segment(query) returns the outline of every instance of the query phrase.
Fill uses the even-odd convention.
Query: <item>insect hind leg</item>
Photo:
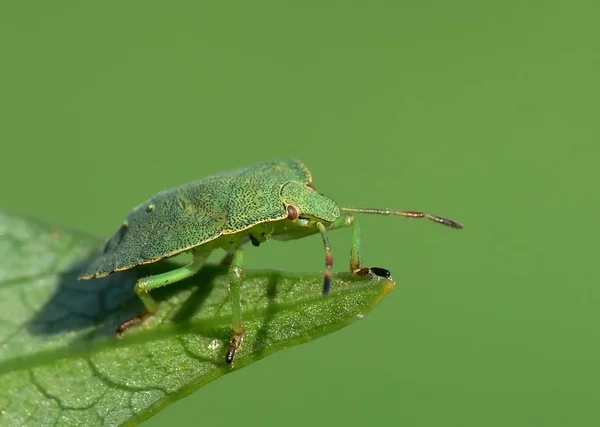
[[[141,278],[137,281],[134,287],[135,293],[142,302],[144,306],[144,311],[120,324],[116,329],[117,336],[121,337],[124,332],[131,327],[140,324],[153,315],[158,311],[158,304],[149,292],[153,289],[169,285],[185,279],[197,273],[205,263],[211,251],[205,250],[203,251],[194,251],[192,261],[188,264],[174,270],[152,276]]]

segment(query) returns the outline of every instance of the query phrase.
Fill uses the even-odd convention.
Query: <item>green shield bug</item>
[[[313,186],[311,173],[303,163],[294,159],[268,161],[247,167],[220,173],[171,189],[160,192],[133,209],[113,236],[107,239],[92,258],[79,279],[97,278],[145,264],[151,263],[185,252],[191,252],[193,258],[189,264],[167,272],[139,279],[133,288],[145,307],[145,311],[117,326],[117,334],[121,335],[129,327],[139,323],[157,311],[158,305],[148,291],[177,282],[196,274],[214,249],[222,248],[227,252],[225,259],[229,266],[230,291],[232,296],[232,338],[226,354],[226,363],[232,364],[244,332],[241,316],[240,288],[242,283],[243,245],[250,241],[255,247],[270,239],[286,241],[306,237],[317,233],[321,235],[325,251],[325,269],[323,285],[323,296],[330,291],[333,261],[327,231],[352,226],[353,241],[350,253],[349,271],[359,275],[373,274],[390,277],[390,272],[380,268],[366,268],[362,265],[360,252],[361,236],[359,224],[353,214],[395,215],[410,218],[425,218],[459,230],[463,226],[455,221],[422,212],[341,207]]]

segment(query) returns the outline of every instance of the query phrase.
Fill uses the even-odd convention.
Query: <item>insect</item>
[[[360,275],[371,274],[389,276],[389,271],[378,268],[365,268],[360,261],[361,231],[354,214],[394,215],[410,218],[424,218],[460,230],[462,225],[452,220],[417,211],[340,207],[329,197],[317,191],[312,182],[311,173],[303,163],[293,158],[269,161],[217,174],[158,193],[132,210],[113,236],[105,240],[79,278],[84,279],[97,278],[145,264],[152,263],[185,252],[192,253],[192,262],[179,268],[152,276],[140,278],[133,289],[144,305],[144,311],[119,325],[116,330],[119,337],[128,328],[142,322],[158,310],[158,304],[149,292],[154,289],[175,283],[191,276],[199,271],[213,250],[225,249],[232,302],[232,337],[225,356],[225,362],[231,365],[242,340],[244,329],[241,317],[240,289],[243,281],[244,245],[249,242],[256,247],[270,239],[286,241],[317,234],[321,235],[325,253],[325,268],[322,293],[325,297],[331,289],[333,258],[327,232],[335,229],[351,227],[353,236],[349,266],[351,272]]]

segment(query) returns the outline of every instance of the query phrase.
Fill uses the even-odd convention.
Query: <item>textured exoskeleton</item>
[[[219,248],[226,250],[233,305],[233,335],[226,356],[227,363],[231,364],[240,345],[244,330],[241,318],[240,290],[243,264],[243,245],[249,241],[256,247],[272,238],[278,240],[292,240],[320,233],[325,247],[326,270],[324,276],[323,295],[329,294],[331,283],[331,271],[333,260],[326,230],[353,226],[353,244],[350,257],[350,271],[357,274],[390,275],[386,270],[377,268],[367,269],[360,264],[360,228],[352,213],[365,213],[425,218],[456,228],[463,227],[454,221],[420,212],[371,209],[341,208],[330,198],[316,190],[312,183],[311,173],[303,163],[294,159],[270,161],[218,174],[158,193],[132,210],[113,236],[107,239],[80,275],[80,279],[91,279],[150,263],[188,251],[193,255],[192,261],[187,265],[165,273],[139,279],[134,288],[144,305],[145,312],[117,326],[118,334],[156,312],[159,307],[148,291],[180,281],[198,272],[212,251]]]

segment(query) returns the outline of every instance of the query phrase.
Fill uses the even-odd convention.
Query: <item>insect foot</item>
[[[372,267],[369,269],[370,273],[376,276],[386,278],[391,278],[391,272],[388,270],[383,268],[377,267]]]
[[[243,327],[234,333],[227,351],[226,356],[226,363],[233,368],[233,364],[236,352],[239,348],[241,344],[243,337],[244,331]]]
[[[152,316],[154,313],[147,312],[143,312],[129,319],[118,325],[115,329],[116,334],[119,339],[123,338],[123,335],[126,330],[134,326],[136,326],[142,323]]]
[[[379,267],[370,267],[372,268],[365,267],[354,269],[353,273],[360,276],[375,276],[385,278],[391,278],[391,273],[389,270]]]

